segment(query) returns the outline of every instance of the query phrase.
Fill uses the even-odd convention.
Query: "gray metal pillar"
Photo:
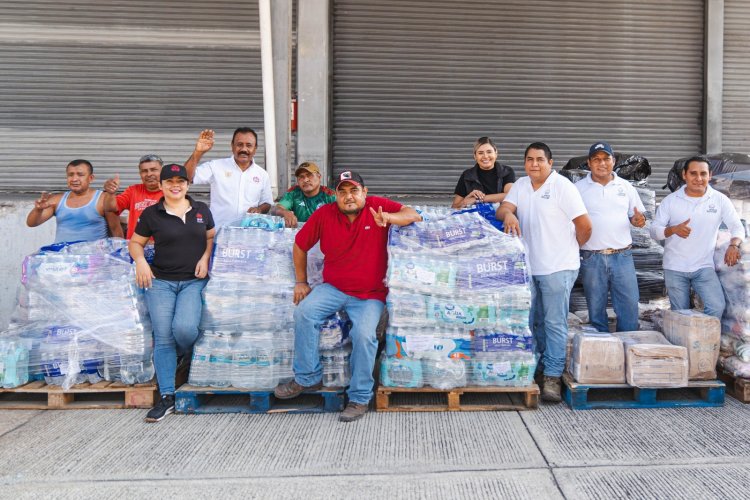
[[[330,130],[331,126],[330,109],[331,81],[330,77],[331,59],[331,0],[305,0],[298,3],[297,26],[297,91],[298,111],[297,162],[313,161],[319,165],[325,184],[330,182],[332,168],[330,164]]]
[[[723,50],[724,28],[724,0],[705,0],[705,40],[704,111],[703,132],[705,153],[709,154],[721,152],[723,148],[722,139],[723,120],[722,116],[723,94]]]
[[[289,186],[291,160],[290,156],[291,138],[290,110],[291,92],[292,24],[292,0],[272,0],[271,7],[272,44],[273,61],[275,108],[277,173],[278,177],[279,195],[283,194]]]

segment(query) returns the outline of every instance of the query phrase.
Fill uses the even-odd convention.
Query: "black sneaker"
[[[174,413],[175,409],[175,397],[171,394],[163,395],[159,402],[148,412],[145,421],[152,423],[161,421],[169,414]]]

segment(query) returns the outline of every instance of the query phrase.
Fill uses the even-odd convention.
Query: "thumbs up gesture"
[[[114,178],[109,179],[105,181],[103,188],[104,192],[114,195],[119,188],[120,181],[119,178],[119,174],[116,174]]]
[[[686,238],[691,234],[691,229],[688,225],[691,219],[688,219],[683,222],[677,225],[671,227],[672,233],[682,238]]]
[[[644,226],[646,221],[645,216],[640,212],[639,211],[637,207],[634,207],[634,213],[632,217],[630,219],[631,224],[636,227],[640,227],[639,228]]]

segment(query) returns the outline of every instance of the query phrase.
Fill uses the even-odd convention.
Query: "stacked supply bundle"
[[[625,358],[626,380],[629,385],[641,388],[673,388],[688,386],[689,364],[687,348],[671,344],[660,332],[652,331],[635,331],[633,332],[619,332],[615,334],[623,342],[625,349]]]
[[[672,344],[682,346],[687,349],[689,364],[689,379],[694,380],[711,380],[716,379],[716,365],[718,360],[720,344],[720,321],[715,317],[692,310],[666,310],[663,317],[663,329],[664,335]]]
[[[727,266],[723,260],[731,238],[727,231],[720,231],[714,256],[714,264],[726,298],[726,307],[721,322],[721,355],[719,363],[725,370],[737,377],[750,378],[750,256],[743,252],[740,261],[734,266]]]
[[[291,380],[294,337],[293,328],[293,303],[294,273],[291,255],[295,232],[278,224],[280,218],[251,216],[238,223],[223,227],[216,237],[209,282],[204,289],[201,329],[204,333],[194,346],[189,379],[190,385],[266,390],[271,390],[280,382]]]
[[[283,220],[276,216],[247,216],[243,221],[223,227],[217,236],[211,267],[210,279],[204,290],[201,328],[203,334],[194,347],[189,380],[189,384],[198,386],[229,387],[267,391],[293,378],[292,366],[294,350],[294,313],[293,294],[295,278],[292,258],[295,230],[283,228]],[[321,333],[321,361],[324,366],[324,381],[329,385],[343,386],[348,384],[348,368],[349,354],[343,340],[348,330],[345,316],[335,315],[323,325]],[[321,269],[322,256],[319,252],[310,259],[314,268]]]
[[[126,252],[124,240],[102,240],[94,242],[71,245],[31,255],[24,260],[21,286],[18,295],[18,304],[8,330],[2,333],[0,345],[3,385],[8,388],[21,385],[29,380],[44,380],[51,385],[60,385],[65,389],[82,382],[119,381],[128,384],[149,382],[153,377],[151,325],[141,290],[136,287],[134,269]]]
[[[403,227],[392,227],[389,242],[388,294],[389,328],[386,334],[386,351],[381,360],[381,384],[394,387],[431,387],[445,389],[470,385],[491,386],[522,386],[531,384],[536,364],[531,333],[528,326],[530,295],[526,258],[522,241],[497,230],[476,212],[467,212],[429,220]]]

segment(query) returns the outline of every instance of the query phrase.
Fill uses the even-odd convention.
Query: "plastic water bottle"
[[[232,356],[231,337],[223,333],[217,333],[215,338],[210,342],[210,354],[209,361],[210,385],[213,387],[222,388],[230,386]]]
[[[231,385],[237,388],[253,388],[256,384],[254,378],[254,372],[252,369],[252,349],[249,340],[241,337],[235,343],[232,353],[231,375],[230,377]]]
[[[265,390],[271,390],[278,384],[274,375],[274,365],[273,367],[274,354],[273,343],[269,340],[258,340],[253,347],[252,352],[252,358],[253,362],[251,366],[256,389]]]
[[[193,345],[193,352],[189,376],[189,385],[204,387],[209,385],[210,371],[210,356],[211,352],[209,342],[209,338],[205,334]]]
[[[63,353],[63,342],[52,337],[48,337],[41,343],[40,354],[40,359],[45,381],[49,385],[54,385],[61,386],[64,382],[68,371],[67,352]]]

